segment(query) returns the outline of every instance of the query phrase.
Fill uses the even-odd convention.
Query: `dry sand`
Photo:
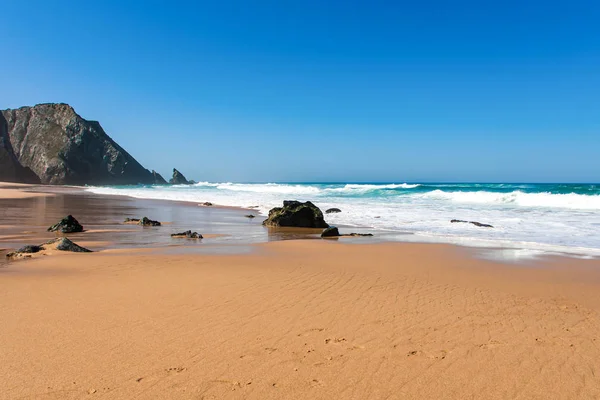
[[[339,242],[309,240],[276,242],[258,246],[253,254],[242,255],[164,255],[146,252],[55,255],[16,263],[0,270],[0,399],[74,399],[89,398],[122,399],[589,399],[600,398],[600,262],[558,259],[535,265],[506,265],[476,260],[465,249],[441,245],[397,244],[352,245]]]

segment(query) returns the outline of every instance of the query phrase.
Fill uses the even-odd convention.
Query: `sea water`
[[[600,256],[600,185],[591,184],[425,183],[224,183],[201,182],[193,185],[174,185],[91,187],[86,189],[97,194],[123,195],[139,198],[187,201],[200,203],[208,201],[218,205],[246,207],[254,207],[265,216],[271,208],[282,205],[283,200],[310,200],[323,210],[334,207],[340,208],[342,213],[325,215],[329,224],[378,230],[390,237],[403,241],[451,243],[472,246],[512,248],[536,254],[540,252],[553,252],[595,257]],[[493,225],[492,229],[461,223],[450,223],[452,219],[475,221]]]

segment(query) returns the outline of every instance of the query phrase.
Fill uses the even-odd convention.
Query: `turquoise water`
[[[255,205],[263,215],[286,199],[309,200],[324,210],[331,207],[341,208],[343,213],[327,215],[328,223],[338,225],[369,228],[397,235],[397,240],[454,243],[476,246],[499,246],[547,252],[566,252],[593,256],[600,255],[600,184],[472,183],[220,183],[202,182],[191,186],[133,186],[89,188],[92,192],[145,198],[199,202],[209,201],[215,204],[246,207]],[[479,228],[469,224],[452,224],[451,219],[475,221],[494,225],[493,229]]]

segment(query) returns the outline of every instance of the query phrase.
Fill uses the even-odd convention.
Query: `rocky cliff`
[[[9,182],[34,183],[40,183],[39,178],[29,169],[22,166],[15,155],[8,135],[8,129],[7,122],[1,112],[0,115],[0,181]]]
[[[66,104],[40,104],[33,107],[25,107],[1,111],[0,125],[5,124],[0,141],[0,179],[13,168],[22,172],[28,170],[43,184],[56,184],[81,185],[87,184],[98,185],[133,184],[142,183],[149,184],[165,182],[156,182],[157,177],[143,167],[128,153],[106,134],[98,122],[86,120],[79,116],[72,107]],[[25,179],[16,179],[16,181],[25,181]]]

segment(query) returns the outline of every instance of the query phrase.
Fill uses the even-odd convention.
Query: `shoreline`
[[[377,241],[387,242],[447,244],[463,247],[471,248],[476,252],[485,252],[491,250],[497,250],[502,251],[507,250],[512,251],[513,255],[509,256],[510,259],[523,258],[527,260],[553,256],[564,256],[579,259],[600,259],[600,248],[594,248],[541,243],[535,242],[519,241],[515,239],[489,239],[465,236],[450,237],[436,234],[424,235],[409,231],[378,228],[357,224],[331,224],[345,230],[357,229],[374,234]],[[183,200],[160,199],[114,194],[107,194],[101,193],[105,196],[125,196],[141,200],[156,201],[162,201],[172,203],[179,203],[184,205],[193,204],[202,205],[197,201]],[[254,208],[250,208],[238,205],[234,206],[220,205],[215,203],[212,207],[247,211],[266,218],[266,214]]]
[[[492,241],[470,240],[435,240],[422,237],[411,232],[385,230],[349,225],[336,224],[336,226],[344,230],[358,229],[375,235],[371,238],[354,238],[341,237],[337,239],[354,244],[395,242],[400,243],[429,244],[446,244],[463,248],[469,249],[473,256],[493,261],[516,263],[544,262],[543,260],[555,257],[563,257],[585,260],[589,259],[594,260],[600,259],[600,255],[593,255],[589,252],[595,249],[579,249],[575,247],[563,247],[541,244],[534,242],[528,243]],[[39,185],[4,183],[0,182],[0,196],[2,190],[9,190],[15,195],[13,199],[35,197],[68,195],[91,195],[101,198],[124,201],[128,199],[144,203],[153,206],[175,206],[194,209],[230,211],[236,213],[250,213],[256,216],[255,220],[260,220],[263,215],[256,209],[237,206],[230,206],[215,204],[211,206],[205,206],[196,201],[141,198],[133,196],[116,194],[100,194],[90,191],[88,187],[82,186]],[[290,234],[286,236],[286,229],[278,229],[282,234],[282,239],[299,238],[318,239],[317,231],[311,232],[301,230],[289,229]],[[252,237],[244,243],[244,238],[239,238],[240,244],[249,245],[256,243],[257,237]],[[266,241],[258,239],[258,243]],[[10,197],[0,197],[6,199]]]

